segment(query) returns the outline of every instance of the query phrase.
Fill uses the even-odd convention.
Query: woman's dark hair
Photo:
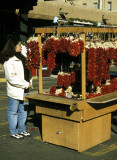
[[[18,43],[20,40],[21,39],[17,39],[17,41],[15,37],[14,39],[13,37],[9,39],[6,44],[4,48],[0,54],[0,63],[3,64],[4,64],[4,62],[9,60],[9,58],[13,57],[15,54],[15,47]]]

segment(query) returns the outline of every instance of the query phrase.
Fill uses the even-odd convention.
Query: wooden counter
[[[77,150],[80,152],[84,151],[92,147],[109,139],[110,139],[111,133],[111,112],[117,110],[117,100],[112,98],[117,96],[117,92],[114,92],[112,97],[112,93],[98,97],[96,97],[96,101],[98,98],[98,103],[95,103],[95,98],[93,98],[86,100],[79,100],[71,99],[60,97],[41,94],[34,94],[25,96],[25,98],[32,102],[36,104],[36,112],[41,114],[42,116],[42,135],[43,141],[62,146]],[[105,104],[101,102],[101,99],[103,99],[103,102],[105,98],[106,100]],[[110,97],[111,100],[107,101]]]

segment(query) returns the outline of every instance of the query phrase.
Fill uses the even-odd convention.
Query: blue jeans
[[[24,103],[23,101],[14,99],[15,98],[8,97],[8,107],[7,114],[8,118],[9,128],[11,135],[17,134],[22,132],[26,131],[26,127],[25,123],[27,118],[27,111],[24,110]]]

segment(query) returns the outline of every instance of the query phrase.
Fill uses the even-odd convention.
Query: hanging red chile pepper
[[[30,41],[27,45],[27,52],[26,65],[29,70],[33,68],[34,68],[38,69],[39,67],[40,62],[40,58],[39,47],[38,42],[34,41]]]

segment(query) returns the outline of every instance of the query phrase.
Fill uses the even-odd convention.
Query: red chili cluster
[[[70,73],[72,74],[65,74],[63,75],[59,74],[57,79],[57,83],[59,87],[67,87],[71,85],[71,83],[75,82],[75,72]]]
[[[80,44],[77,42],[79,41],[75,42],[71,42],[69,49],[69,54],[72,56],[77,57],[80,53]]]
[[[59,40],[54,40],[54,38],[50,38],[48,39],[47,39],[45,44],[43,45],[42,52],[48,52],[49,53],[52,49],[56,54],[58,52]]]
[[[56,56],[54,51],[52,50],[53,51],[49,52],[47,60],[47,65],[48,69],[52,69],[53,70],[54,69],[56,64],[55,61]]]
[[[56,86],[52,86],[50,89],[50,95],[55,95],[56,90]]]
[[[63,97],[67,96],[66,95],[64,89],[62,87],[62,93],[58,94],[58,96]]]
[[[110,82],[110,85],[102,85],[101,87],[101,91],[102,95],[109,93],[111,93],[117,91],[117,78],[113,78]]]
[[[95,97],[102,95],[101,93],[95,94],[97,93],[88,93],[87,95],[86,93],[86,97],[87,99]]]
[[[109,67],[107,54],[105,50],[106,49],[100,48],[96,48],[98,49],[92,48],[91,47],[88,51],[88,57],[87,72],[87,80],[91,82],[96,86],[98,86],[102,84],[100,83],[104,80],[110,79],[109,71]]]
[[[70,42],[72,41],[65,39],[67,38],[61,38],[59,41],[59,52],[64,53],[68,52],[68,47],[70,46]]]
[[[117,49],[111,48],[110,48],[106,50],[107,54],[107,56],[110,60],[115,59],[117,62]]]
[[[113,78],[110,82],[110,85],[105,85],[104,83],[101,87],[101,93],[97,94],[95,93],[90,93],[86,94],[86,98],[91,98],[96,97],[102,95],[103,95],[117,91],[117,78]]]
[[[40,58],[39,47],[38,42],[34,41],[32,41],[28,43],[27,46],[27,52],[26,65],[29,70],[32,70],[30,69],[34,68],[38,69],[39,67],[40,62]]]
[[[59,41],[57,40],[52,39],[54,38],[51,38],[47,39],[46,43],[43,45],[42,50],[42,62],[43,66],[47,66],[49,68],[47,69],[52,69],[52,71],[55,67],[56,63],[55,62],[56,54],[58,53],[58,49]]]
[[[58,40],[52,39],[54,38],[49,38],[43,46],[42,48],[42,52],[43,58],[42,56],[43,62],[44,67],[45,65],[49,67],[47,68],[54,69],[56,64],[55,62],[56,56],[58,54],[66,54],[76,57],[83,52],[84,47],[84,43],[83,40],[79,39],[78,41],[74,42],[73,43],[70,39],[62,38]],[[51,59],[51,64],[50,62]]]
[[[50,95],[56,96],[55,95],[55,93],[57,89],[56,86],[52,86],[50,89]],[[66,97],[64,96],[66,95],[64,89],[62,87],[62,93],[58,94],[58,96],[62,97]]]

